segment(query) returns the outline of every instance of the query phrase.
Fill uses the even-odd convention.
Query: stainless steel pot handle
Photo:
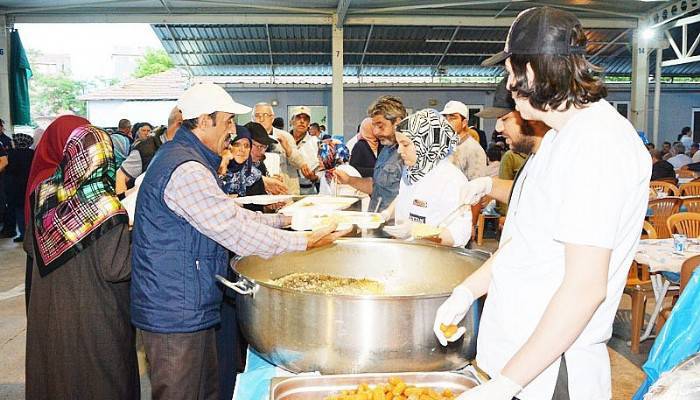
[[[217,274],[214,277],[224,285],[230,288],[238,293],[242,295],[251,295],[255,293],[256,289],[256,285],[250,282],[243,278],[239,281],[234,283],[221,276]]]

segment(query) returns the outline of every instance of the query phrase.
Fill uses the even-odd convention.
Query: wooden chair
[[[675,233],[685,234],[688,238],[696,238],[700,236],[700,213],[688,212],[684,212],[671,215],[667,220],[667,228],[671,235]]]
[[[671,196],[680,196],[680,191],[676,185],[672,183],[668,182],[664,180],[656,180],[650,182],[650,187],[656,191],[662,190],[666,193]]]
[[[700,266],[700,255],[696,255],[689,258],[684,261],[681,268],[680,288],[678,295],[682,293],[694,271]],[[674,302],[671,307],[667,307],[661,310],[656,321],[656,331],[659,332],[670,315],[675,302]]]
[[[670,238],[670,232],[667,227],[667,219],[672,215],[678,213],[682,200],[677,197],[668,197],[649,201],[649,207],[653,213],[649,218],[649,221],[656,231],[658,238]]]
[[[700,196],[693,196],[695,197],[691,197],[682,199],[682,203],[681,208],[683,208],[684,206],[686,212],[700,213]]]
[[[683,196],[700,196],[700,182],[690,182],[688,183],[682,184],[680,187],[680,195]]]
[[[671,177],[667,178],[660,178],[650,182],[660,182],[669,183],[675,186],[677,186],[678,182],[678,179],[675,177]]]
[[[656,239],[658,238],[657,233],[654,227],[648,221],[644,221],[643,226],[643,230],[641,235],[641,239]]]
[[[683,168],[679,170],[677,174],[678,178],[695,178],[695,176],[694,172],[687,169],[683,169]]]
[[[636,354],[640,353],[639,352],[641,332],[644,320],[646,301],[649,296],[653,297],[653,290],[648,267],[633,261],[629,271],[627,281],[624,289],[624,293],[630,295],[632,302],[630,331],[631,351]],[[648,222],[644,221],[641,239],[657,239],[656,231],[652,225]]]

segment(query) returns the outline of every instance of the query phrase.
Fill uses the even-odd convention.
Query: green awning
[[[21,41],[18,31],[15,30],[11,32],[10,70],[9,82],[10,80],[10,102],[11,120],[14,125],[28,125],[31,123],[29,90],[28,81],[32,74],[31,68],[28,58]]]

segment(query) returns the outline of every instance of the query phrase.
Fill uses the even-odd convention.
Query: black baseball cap
[[[263,145],[267,145],[268,146],[279,142],[270,136],[262,125],[256,122],[248,122],[243,126],[250,131],[252,139],[253,140]]]
[[[523,11],[516,17],[509,30],[504,50],[485,60],[480,65],[485,66],[491,66],[502,62],[513,54],[530,55],[541,54],[558,55],[581,54],[585,53],[585,46],[575,46],[571,44],[571,37],[572,29],[577,25],[581,25],[580,21],[572,14],[552,7],[545,6],[530,8]]]
[[[508,90],[507,85],[508,76],[506,76],[501,81],[495,90],[493,104],[491,107],[487,107],[475,114],[478,117],[488,119],[497,119],[515,110],[515,103],[512,97],[512,93]]]

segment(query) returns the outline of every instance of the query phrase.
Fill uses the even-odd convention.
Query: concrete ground
[[[26,326],[24,293],[25,256],[20,244],[13,243],[11,239],[0,239],[0,352],[2,359],[0,366],[0,400],[16,400],[24,398],[24,375]],[[613,400],[630,399],[643,380],[644,375],[640,368],[646,359],[653,340],[648,340],[642,344],[642,352],[638,355],[631,354],[625,340],[629,331],[629,299],[624,295],[614,327],[614,336],[609,345],[612,368]],[[146,399],[150,398],[150,389],[145,368],[142,368],[142,398]],[[492,250],[496,245],[495,240],[488,240],[483,247]],[[142,352],[139,356],[141,366],[145,365]]]

